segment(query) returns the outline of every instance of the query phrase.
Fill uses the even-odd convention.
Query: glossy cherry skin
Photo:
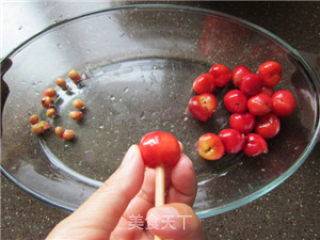
[[[253,156],[251,157],[257,156],[264,153],[265,155],[268,151],[268,148],[267,143],[265,139],[259,135],[254,133],[249,133],[246,137],[246,142],[243,150],[246,155],[249,156]]]
[[[195,80],[193,84],[193,90],[199,94],[206,93],[211,93],[215,89],[214,78],[211,74],[209,74],[205,73],[198,76]]]
[[[255,116],[262,116],[272,111],[273,106],[271,97],[263,93],[261,93],[257,95],[252,97],[248,100],[248,108],[249,112]]]
[[[273,112],[278,116],[281,117],[285,117],[291,115],[296,105],[296,103],[295,99],[293,95],[290,91],[286,90],[280,90],[273,94],[272,99],[273,108]]]
[[[277,84],[280,80],[282,76],[282,69],[281,65],[277,62],[273,61],[268,61],[266,62],[261,64],[258,68],[258,73],[261,77],[265,86],[271,87]]]
[[[243,148],[245,143],[245,135],[241,133],[237,130],[233,129],[225,129],[221,131],[218,136],[219,136],[224,146],[225,150],[226,153],[231,154],[236,154],[240,152]]]
[[[274,91],[272,87],[263,86],[261,90],[261,93],[264,93],[269,96],[270,96],[271,98],[274,93]]]
[[[191,114],[196,118],[201,121],[207,121],[208,118],[213,114],[217,107],[217,101],[216,97],[212,94],[202,94],[195,96],[190,99],[188,107]]]
[[[226,94],[224,97],[224,104],[228,111],[232,113],[242,113],[246,111],[247,109],[247,97],[239,90],[235,89],[226,93]]]
[[[237,66],[233,71],[232,74],[232,78],[233,84],[237,87],[239,87],[241,82],[242,78],[249,73],[251,73],[251,72],[246,66],[242,65],[239,65],[241,66]]]
[[[231,127],[232,128],[237,130],[241,132],[242,133],[251,133],[255,126],[255,117],[250,113],[235,113],[231,115],[229,119],[229,123]]]
[[[258,75],[254,73],[249,73],[242,77],[242,78],[239,89],[247,96],[253,96],[261,92],[262,86],[263,86],[261,77]]]
[[[224,154],[224,146],[221,140],[218,135],[211,133],[206,133],[199,138],[197,148],[199,155],[203,158],[207,160],[217,160],[221,158]]]
[[[224,65],[222,64],[215,64],[210,68],[209,72],[214,78],[214,82],[216,86],[221,87],[225,86],[231,79],[232,77],[232,73],[230,69]]]
[[[279,132],[280,130],[280,121],[278,117],[274,114],[272,113],[270,113],[266,115],[258,118],[256,123],[256,127],[255,129],[256,133],[260,135],[264,138],[267,139],[275,137]]]
[[[151,132],[143,136],[139,143],[139,147],[144,164],[149,167],[154,168],[159,165],[162,164],[167,167],[172,167],[177,163],[181,156],[181,148],[179,143],[177,139],[171,134],[166,132],[156,131],[155,132]]]

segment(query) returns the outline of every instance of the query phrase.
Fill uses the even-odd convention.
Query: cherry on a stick
[[[139,143],[139,147],[143,161],[147,167],[156,168],[155,185],[155,206],[160,206],[164,204],[165,194],[165,174],[164,167],[173,167],[177,163],[181,156],[182,152],[181,146],[176,138],[171,134],[166,132],[157,131],[151,132],[143,136]],[[154,238],[160,240],[159,236]]]

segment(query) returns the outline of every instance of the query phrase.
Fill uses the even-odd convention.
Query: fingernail
[[[179,141],[178,141],[181,151],[182,153],[184,149],[183,147],[183,144]]]
[[[164,206],[160,207],[157,207],[150,209],[147,215],[147,221],[149,226],[158,226],[160,230],[160,228],[161,228],[170,221],[170,224],[171,222],[173,228],[177,228],[179,215],[178,211],[175,208]]]

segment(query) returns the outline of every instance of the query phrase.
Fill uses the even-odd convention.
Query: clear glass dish
[[[198,179],[198,191],[194,209],[201,218],[212,216],[241,206],[267,193],[293,174],[309,155],[319,138],[319,83],[311,69],[296,50],[271,33],[251,23],[217,12],[196,8],[159,4],[127,6],[91,13],[61,22],[47,28],[22,44],[6,57],[12,61],[12,67],[3,76],[10,90],[2,114],[2,156],[1,169],[3,173],[24,190],[51,204],[71,211],[75,209],[116,169],[129,146],[138,142],[145,133],[156,130],[171,132],[184,144],[185,152],[193,161]],[[275,89],[290,89],[298,101],[294,114],[282,120],[282,129],[277,137],[269,141],[269,154],[254,158],[248,158],[241,154],[229,155],[218,161],[204,161],[196,154],[195,145],[200,135],[206,132],[217,132],[228,126],[228,113],[223,106],[221,99],[230,86],[214,91],[219,101],[217,111],[207,123],[201,123],[190,116],[187,110],[188,101],[192,93],[192,83],[196,76],[207,71],[212,64],[221,63],[232,69],[239,64],[245,65],[254,71],[258,65],[267,60],[279,61],[283,68],[283,78]],[[31,134],[28,118],[34,112],[45,118],[45,112],[40,103],[43,91],[49,87],[56,88],[60,96],[57,103],[59,117],[50,123],[54,126],[61,125],[75,130],[77,137],[74,142],[64,142],[57,138],[52,131],[40,137]],[[72,88],[72,94],[66,94],[55,86],[55,78],[66,77],[70,68],[76,68],[84,78],[84,85],[79,89],[68,79],[68,83]],[[72,110],[72,101],[79,97],[88,105],[83,121],[76,123],[68,118],[68,112]]]

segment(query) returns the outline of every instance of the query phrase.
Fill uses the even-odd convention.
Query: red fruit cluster
[[[200,75],[194,82],[193,88],[199,95],[192,97],[189,103],[189,111],[193,116],[201,121],[206,121],[213,113],[216,109],[217,104],[217,100],[211,92],[215,89],[215,86],[222,87],[226,85],[231,79],[236,88],[226,93],[223,99],[226,109],[232,114],[229,119],[230,128],[224,129],[217,135],[213,133],[207,133],[201,136],[198,141],[198,151],[200,156],[208,160],[216,160],[221,158],[225,153],[230,154],[237,154],[242,150],[248,156],[256,156],[268,152],[268,146],[266,140],[274,137],[280,132],[280,121],[279,117],[285,117],[291,114],[295,107],[295,99],[292,93],[287,90],[281,90],[274,93],[273,88],[280,80],[282,75],[282,68],[279,63],[272,61],[267,61],[258,67],[257,73],[253,73],[244,65],[237,66],[232,72],[225,66],[220,64],[216,64],[211,67],[208,73]]]
[[[227,67],[221,64],[215,64],[210,68],[209,73],[202,74],[196,78],[193,84],[193,90],[198,94],[190,99],[188,107],[191,114],[196,118],[201,121],[207,121],[210,116],[214,113],[217,107],[217,101],[216,97],[212,93],[216,87],[222,87],[226,85],[232,78],[232,74],[231,70]]]

